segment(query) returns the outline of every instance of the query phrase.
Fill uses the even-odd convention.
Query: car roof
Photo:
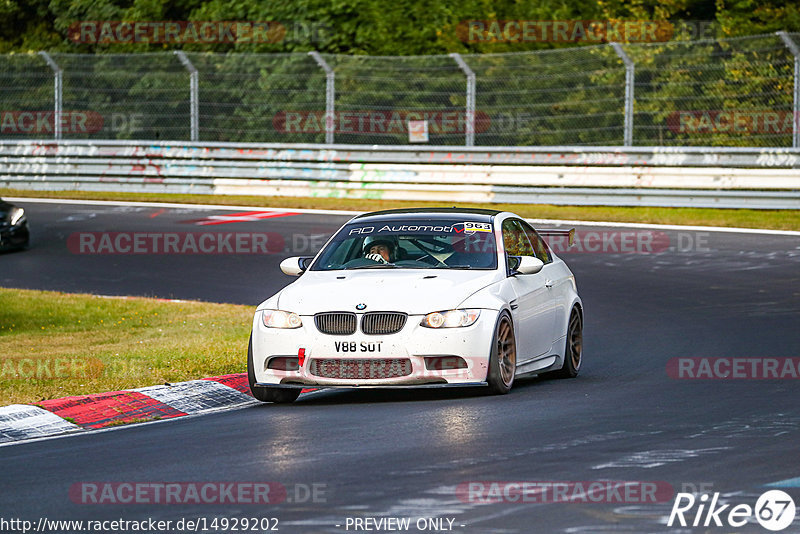
[[[448,219],[465,217],[469,220],[490,222],[493,217],[503,212],[496,210],[472,208],[442,207],[435,207],[431,208],[410,208],[385,210],[361,214],[353,219],[363,223],[366,220],[387,220],[396,219],[400,216],[405,219],[414,219],[418,218],[431,219]]]

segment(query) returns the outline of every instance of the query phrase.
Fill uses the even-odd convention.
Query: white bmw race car
[[[508,393],[516,375],[550,373],[564,377],[575,377],[581,368],[583,309],[572,272],[530,225],[513,213],[476,209],[434,208],[375,212],[356,216],[338,230],[314,258],[288,258],[281,263],[282,272],[301,277],[257,307],[248,352],[248,378],[253,395],[261,401],[293,402],[304,388],[345,387],[410,387],[487,386],[492,393]]]

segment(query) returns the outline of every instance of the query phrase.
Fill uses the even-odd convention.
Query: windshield
[[[488,270],[497,268],[497,250],[492,223],[437,218],[433,219],[401,219],[376,223],[353,222],[343,227],[321,253],[311,270],[318,271],[357,269],[401,268],[410,269],[481,269]]]

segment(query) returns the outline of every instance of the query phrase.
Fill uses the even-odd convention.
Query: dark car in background
[[[30,240],[30,233],[27,218],[24,209],[7,202],[0,199],[0,251],[25,249],[29,244]]]

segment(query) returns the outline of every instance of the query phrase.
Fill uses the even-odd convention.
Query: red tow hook
[[[298,353],[298,363],[300,368],[302,368],[304,364],[305,358],[305,348],[299,348]]]

